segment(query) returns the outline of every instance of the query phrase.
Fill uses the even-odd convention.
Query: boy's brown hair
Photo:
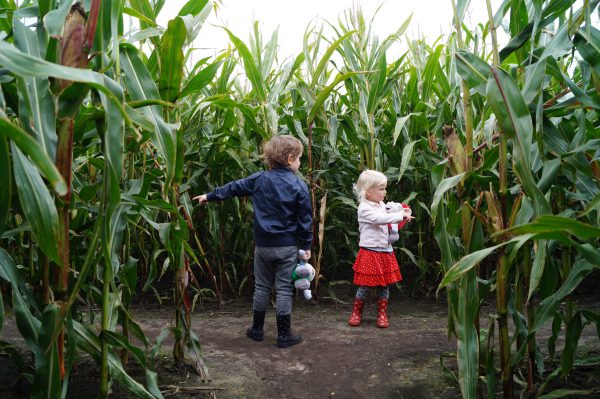
[[[303,145],[298,139],[290,135],[279,135],[273,137],[263,145],[263,154],[265,158],[265,163],[269,169],[281,167],[287,167],[288,165],[289,156],[292,155],[294,159],[302,155],[303,149]]]

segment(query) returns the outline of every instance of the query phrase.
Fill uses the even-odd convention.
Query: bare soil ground
[[[445,374],[440,364],[440,355],[455,351],[455,340],[448,340],[446,333],[447,309],[446,304],[426,299],[417,300],[392,296],[389,309],[390,327],[382,330],[375,326],[376,305],[372,302],[365,307],[363,323],[360,327],[350,327],[347,323],[351,305],[334,305],[325,300],[314,306],[297,299],[293,312],[292,329],[304,337],[304,343],[284,349],[277,348],[274,309],[269,309],[265,326],[265,340],[257,343],[245,337],[245,331],[251,322],[251,305],[249,301],[231,303],[220,310],[208,305],[196,310],[193,318],[193,328],[202,343],[203,358],[209,369],[212,380],[204,384],[190,367],[186,369],[174,368],[171,364],[172,339],[167,340],[157,363],[159,385],[167,397],[174,398],[382,398],[459,398],[459,388]],[[69,398],[98,398],[98,368],[92,359],[82,356],[69,384]],[[136,305],[132,311],[149,338],[153,340],[171,323],[172,309],[153,305]],[[21,380],[9,356],[0,356],[0,398],[10,399],[28,397],[27,384]],[[13,319],[8,317],[1,333],[0,340],[23,345]],[[586,331],[580,341],[584,343],[593,342],[599,354],[600,346],[594,331]],[[143,382],[143,372],[130,361],[129,372]],[[132,397],[115,384],[112,397],[127,398]],[[445,357],[445,363],[455,368],[455,359]]]

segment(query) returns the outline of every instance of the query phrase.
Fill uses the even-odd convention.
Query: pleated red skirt
[[[354,284],[365,286],[386,286],[402,280],[400,269],[395,256],[393,252],[379,252],[366,249],[360,248],[355,262],[353,266],[354,274]]]

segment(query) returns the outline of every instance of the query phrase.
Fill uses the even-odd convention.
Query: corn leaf
[[[3,302],[2,295],[0,295],[0,335],[2,332],[2,328],[4,324],[4,306]]]
[[[208,3],[208,0],[189,0],[180,10],[178,14],[180,16],[182,16],[190,14],[194,16],[198,15],[204,8]]]
[[[194,94],[200,91],[213,81],[215,77],[217,71],[223,62],[224,61],[217,61],[211,64],[210,64],[204,68],[198,73],[190,79],[190,81],[186,85],[181,91],[178,96],[180,98],[190,95]]]
[[[561,354],[561,377],[565,377],[569,374],[573,367],[576,349],[577,349],[579,340],[584,327],[582,321],[581,312],[576,312],[567,325],[565,335],[565,344],[564,349]]]
[[[599,30],[592,26],[584,26],[575,33],[574,42],[576,48],[581,55],[589,64],[593,66],[597,74],[600,75],[600,30]]]
[[[347,32],[332,43],[321,57],[319,62],[314,72],[310,85],[315,90],[318,81],[325,70],[325,68],[330,59],[333,54],[343,41],[356,32],[357,31],[352,30]]]
[[[157,26],[157,23],[152,19],[148,17],[141,12],[133,8],[127,7],[123,7],[123,13],[138,19],[140,22],[145,24],[146,28],[142,29],[145,31],[152,29]],[[154,38],[155,35],[150,36]]]
[[[65,19],[71,8],[72,1],[62,1],[57,9],[51,10],[42,16],[44,25],[48,34],[52,37],[58,38],[63,36],[63,30],[65,23]],[[14,20],[13,25],[14,27]]]
[[[554,317],[555,308],[561,303],[562,299],[576,289],[586,276],[599,267],[583,259],[581,259],[574,264],[563,284],[554,294],[544,299],[539,305],[535,315],[535,321],[529,332],[531,334],[537,331],[545,325],[550,320]]]
[[[454,54],[457,62],[457,70],[462,79],[466,81],[468,86],[480,94],[486,96],[486,89],[490,68],[488,64],[475,55],[466,51],[462,50]]]
[[[12,188],[12,182],[11,159],[9,149],[7,135],[0,130],[0,179],[3,183],[3,187],[0,191],[0,235],[4,232],[11,206]]]
[[[366,109],[368,114],[373,114],[377,106],[379,106],[379,101],[382,97],[387,75],[387,61],[385,51],[381,51],[377,58],[377,70],[369,76],[369,89]]]
[[[30,56],[20,51],[16,48],[4,41],[0,41],[0,64],[16,75],[21,76],[33,76],[41,78],[51,77],[84,83],[92,87],[105,94],[108,99],[116,105],[123,116],[125,120],[129,122],[128,116],[123,106],[123,90],[120,85],[105,75],[88,70],[63,66],[48,62],[40,58]]]
[[[57,329],[62,327],[57,323],[60,307],[55,304],[48,304],[44,310],[40,329],[38,346],[34,349],[35,357],[35,373],[31,390],[31,398],[42,399],[51,399],[60,397],[61,387],[61,381],[57,343],[53,338]]]
[[[484,259],[496,250],[507,243],[502,243],[497,245],[473,252],[463,257],[457,262],[447,271],[438,287],[440,289],[456,281],[466,273],[480,263]]]
[[[134,356],[137,362],[145,368],[146,368],[146,363],[145,354],[143,350],[130,343],[128,339],[124,335],[120,334],[110,331],[104,331],[103,335],[106,340],[108,344],[126,349]]]
[[[463,398],[477,398],[477,383],[479,375],[479,337],[478,332],[475,326],[475,321],[478,315],[479,302],[478,299],[477,276],[473,269],[469,273],[465,274],[461,280],[459,289],[461,293],[458,300],[457,319],[457,358],[459,366],[459,382]]]
[[[129,376],[125,370],[119,358],[112,352],[108,352],[108,362],[110,375],[124,388],[128,390],[137,397],[147,399],[162,398],[162,394],[159,397],[158,393],[152,394],[142,385]],[[87,352],[98,361],[101,355],[100,342],[99,338],[91,331],[89,327],[73,320],[73,325],[78,347]]]
[[[183,79],[183,73],[184,61],[183,46],[186,40],[187,30],[183,21],[179,16],[169,21],[167,30],[162,37],[159,48],[160,69],[160,73],[158,81],[160,95],[163,100],[173,102],[179,94],[181,83]]]
[[[554,215],[542,215],[529,224],[514,227],[508,229],[503,232],[515,235],[536,234],[537,237],[541,237],[545,234],[550,233],[567,233],[582,240],[594,240],[600,237],[600,228],[572,219]]]
[[[12,148],[14,173],[15,175],[15,184],[17,188],[23,211],[31,226],[34,235],[38,244],[43,251],[50,259],[58,264],[62,264],[58,254],[57,244],[59,235],[58,214],[52,197],[38,171],[16,146],[13,144]]]
[[[20,87],[19,93],[21,97],[21,104],[19,116],[23,120],[23,125],[33,131],[37,140],[51,159],[55,159],[57,140],[56,128],[55,105],[50,90],[50,86],[47,77],[38,77],[27,76],[18,78],[18,84]],[[27,28],[21,23],[16,18],[13,24],[15,39],[15,45],[24,53],[34,57],[44,57],[45,50],[39,49],[38,40],[36,33]]]
[[[469,8],[470,0],[457,0],[456,6],[457,10],[457,16],[459,25],[460,24],[462,24],[464,17],[465,14],[468,8]]]
[[[28,347],[35,352],[39,349],[39,336],[42,323],[31,313],[28,302],[23,297],[19,290],[13,289],[12,294],[13,304],[17,327]],[[0,265],[3,269],[7,266],[12,267],[14,263],[12,265],[4,263]],[[14,288],[18,285],[14,280],[10,280]]]
[[[439,183],[434,194],[431,206],[431,217],[433,221],[437,220],[438,207],[444,195],[447,191],[456,187],[465,175],[465,173],[460,174],[446,178]]]
[[[307,119],[309,123],[313,122],[315,118],[321,107],[331,92],[339,83],[344,81],[355,75],[363,74],[366,72],[346,72],[348,73],[338,74],[333,82],[321,91],[315,100],[315,102],[311,108]]]
[[[546,60],[542,59],[526,69],[525,84],[522,90],[523,97],[527,105],[532,102],[539,95],[544,83],[546,66]]]
[[[143,18],[140,18],[140,28],[145,29],[157,25],[156,20],[156,16],[152,7],[149,0],[129,0],[129,3],[132,9],[136,11],[137,14],[143,16]]]
[[[260,101],[266,101],[266,93],[264,83],[264,79],[260,72],[259,68],[256,64],[251,52],[245,44],[227,28],[223,28],[227,33],[232,42],[241,56],[246,74],[252,85]]]
[[[436,73],[439,68],[439,59],[441,54],[444,49],[444,45],[439,44],[432,53],[427,56],[427,62],[424,69],[422,81],[423,81],[422,98],[426,99],[430,99],[431,90],[434,85],[435,81],[434,77]]]
[[[152,99],[159,99],[160,95],[152,77],[145,65],[141,60],[136,49],[129,45],[121,45],[121,64],[126,78],[126,84],[129,94],[133,100],[140,101]],[[175,174],[176,150],[175,136],[170,127],[165,122],[162,116],[162,107],[156,105],[139,108],[144,116],[152,122],[154,129],[150,131],[153,143],[156,145],[165,163],[166,171],[166,185],[168,186],[173,179]]]
[[[531,117],[522,95],[513,79],[505,72],[498,68],[492,67],[486,90],[488,100],[499,124],[504,132],[514,141],[513,149],[514,169],[521,182],[523,189],[533,201],[536,215],[551,213],[549,205],[543,194],[537,186],[532,174],[532,147],[533,127]]]
[[[397,180],[400,181],[405,172],[408,167],[411,158],[413,153],[414,145],[418,142],[416,141],[411,141],[405,145],[402,152],[402,159],[401,163]]]
[[[527,299],[531,300],[539,285],[542,279],[542,278],[546,264],[546,259],[548,251],[547,247],[548,243],[547,240],[539,240],[536,247],[534,258],[532,264],[528,287],[529,285]]]

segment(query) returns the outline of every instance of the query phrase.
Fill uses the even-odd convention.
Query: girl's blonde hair
[[[366,193],[368,190],[378,186],[385,185],[387,184],[387,180],[386,176],[382,173],[377,171],[371,170],[364,170],[359,176],[357,182],[353,186],[353,190],[358,199],[359,202],[363,202],[366,198]]]
[[[269,169],[281,167],[287,167],[288,165],[289,156],[291,155],[295,158],[302,155],[303,149],[303,145],[298,139],[290,135],[279,135],[273,137],[263,145],[263,154],[265,159],[265,163]]]

